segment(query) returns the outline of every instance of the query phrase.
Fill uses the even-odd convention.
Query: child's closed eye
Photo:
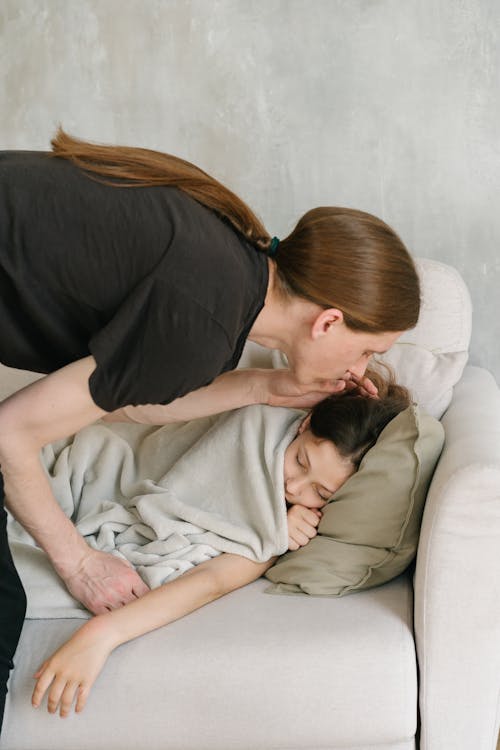
[[[296,457],[296,461],[298,465],[302,468],[306,468],[306,467],[305,463],[303,463],[298,453],[297,453]]]

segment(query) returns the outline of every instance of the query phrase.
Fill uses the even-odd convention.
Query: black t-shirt
[[[0,152],[0,361],[9,366],[48,373],[91,353],[98,364],[88,383],[95,403],[109,412],[125,404],[166,403],[212,381],[217,375],[237,365],[246,337],[264,303],[268,280],[267,258],[243,239],[224,220],[174,187],[129,188],[103,185],[66,160],[40,152]]]

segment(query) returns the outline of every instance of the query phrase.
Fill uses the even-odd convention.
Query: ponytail
[[[93,144],[70,136],[59,127],[55,136],[51,141],[53,155],[70,160],[74,164],[91,175],[99,176],[99,181],[113,186],[130,187],[173,186],[181,190],[200,203],[228,220],[235,230],[258,249],[265,250],[269,247],[270,237],[262,223],[245,203],[231,191],[198,167],[187,161],[172,155],[148,149],[122,146],[114,146]]]
[[[401,240],[389,226],[371,214],[347,208],[315,208],[304,215],[290,235],[280,242],[274,258],[280,289],[285,293],[309,300],[324,308],[339,308],[349,329],[374,333],[402,331],[416,326],[420,304],[419,280],[411,257]],[[124,187],[175,186],[228,221],[239,234],[259,250],[268,252],[273,250],[271,237],[260,220],[240,198],[208,174],[189,162],[169,154],[148,149],[94,144],[69,136],[60,127],[51,142],[53,155],[67,159],[96,179],[110,185]]]

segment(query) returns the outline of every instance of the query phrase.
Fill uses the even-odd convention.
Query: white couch
[[[168,626],[120,647],[112,654],[82,714],[63,720],[31,707],[32,673],[41,661],[82,623],[77,620],[32,620],[25,623],[10,688],[0,750],[312,750],[495,750],[499,721],[500,662],[500,392],[492,376],[482,368],[464,366],[470,331],[470,304],[464,284],[453,268],[424,260],[424,306],[419,326],[390,354],[401,378],[411,382],[420,400],[437,413],[444,410],[452,383],[460,377],[442,421],[446,432],[445,446],[429,491],[415,568],[384,586],[340,599],[266,595],[266,580],[260,580]],[[23,383],[24,374],[3,369],[0,382],[5,394]],[[263,353],[248,347],[245,362],[250,364]]]

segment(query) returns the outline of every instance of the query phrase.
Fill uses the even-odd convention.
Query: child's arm
[[[136,637],[174,621],[216,599],[259,578],[274,563],[276,557],[264,563],[256,563],[241,556],[227,553],[216,557],[191,569],[178,578],[148,593],[123,607],[95,617],[84,624],[70,639],[42,664],[34,676],[36,682],[31,703],[37,708],[48,690],[48,712],[55,713],[60,705],[60,715],[65,718],[69,713],[76,695],[76,712],[83,710],[91,688],[111,652],[118,646]]]

